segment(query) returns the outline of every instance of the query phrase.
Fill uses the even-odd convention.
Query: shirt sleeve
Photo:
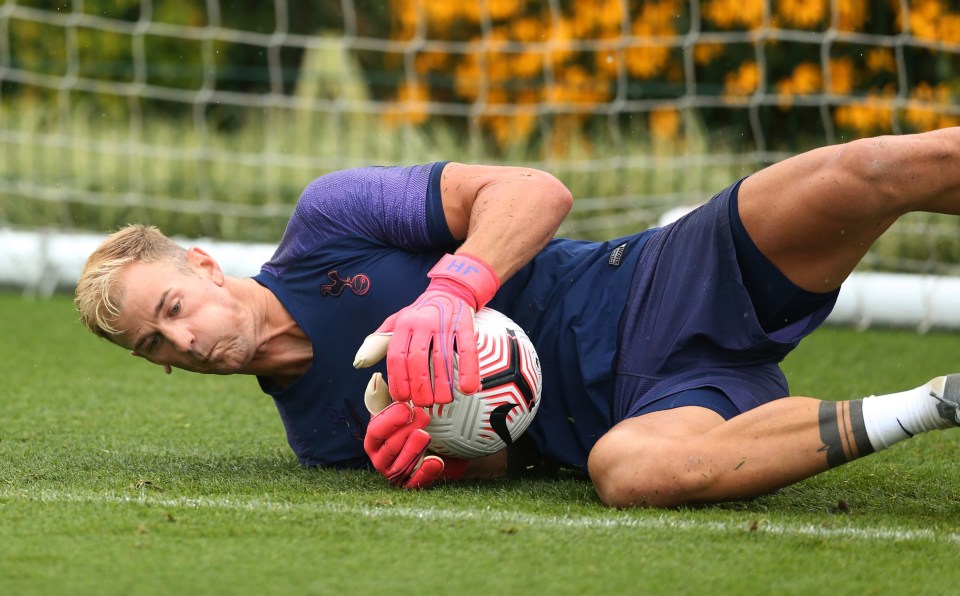
[[[277,265],[287,262],[330,240],[345,237],[363,237],[406,250],[419,251],[455,244],[443,214],[440,187],[440,176],[446,161],[429,164],[405,167],[389,167],[375,166],[338,171],[319,177],[308,185],[302,193],[271,263]]]

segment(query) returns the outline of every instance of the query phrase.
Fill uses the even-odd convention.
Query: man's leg
[[[914,211],[960,214],[960,128],[950,128],[923,134],[878,137],[817,149],[785,160],[747,178],[739,189],[739,211],[743,225],[760,251],[800,288],[813,292],[828,292],[837,288],[859,262],[875,240],[903,214]]]
[[[759,495],[803,479],[827,469],[826,460],[818,451],[821,446],[818,433],[818,401],[806,398],[785,398],[765,405],[727,421],[709,409],[693,406],[655,412],[622,421],[602,437],[591,451],[588,464],[590,476],[601,500],[608,505],[619,507],[641,506],[670,507],[686,504],[727,501]]]
[[[900,394],[837,403],[799,397],[778,399],[725,422],[721,415],[702,407],[685,407],[651,413],[622,421],[598,442],[590,454],[589,470],[601,499],[614,506],[673,506],[686,503],[728,500],[761,494],[789,484],[924,431],[955,423],[955,407],[949,419],[939,410],[936,384],[940,381]],[[760,253],[801,290],[822,294],[836,290],[879,236],[903,214],[917,210],[960,215],[960,127],[922,134],[859,140],[843,145],[818,149],[778,163],[746,179],[739,188],[738,212],[744,228]]]
[[[598,441],[589,457],[589,473],[600,497],[606,504],[618,507],[640,506],[671,507],[686,504],[728,501],[760,495],[885,448],[921,432],[956,426],[960,399],[960,376],[940,377],[910,391],[836,403],[805,397],[792,397],[775,400],[725,421],[720,415],[704,407],[684,407],[654,412],[622,421]]]

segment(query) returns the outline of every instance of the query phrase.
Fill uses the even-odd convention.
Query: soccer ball
[[[436,404],[430,409],[431,421],[425,430],[431,435],[430,449],[439,454],[462,458],[475,458],[495,453],[514,442],[527,428],[539,408],[542,382],[540,362],[534,347],[526,333],[510,318],[490,308],[483,308],[475,314],[475,329],[477,336],[481,390],[473,395],[464,395],[455,388],[452,404]]]

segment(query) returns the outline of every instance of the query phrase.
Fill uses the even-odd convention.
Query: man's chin
[[[177,367],[188,372],[200,374],[217,375],[230,375],[237,374],[242,372],[242,367],[229,363],[212,363],[208,366],[190,367]]]

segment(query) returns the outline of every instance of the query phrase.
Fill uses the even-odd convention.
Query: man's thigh
[[[805,290],[817,293],[830,292],[839,287],[873,243],[901,214],[894,201],[882,200],[882,188],[871,187],[861,172],[865,161],[872,158],[861,143],[821,148],[789,158],[752,175],[741,184],[739,195],[739,214],[745,228],[758,249],[790,280]]]
[[[635,460],[637,456],[670,448],[676,439],[688,440],[707,432],[727,420],[715,411],[708,408],[697,406],[683,406],[665,410],[658,410],[623,420],[615,425],[603,435],[591,451],[591,459],[599,452],[601,456],[607,450],[619,459],[622,455],[625,460]]]

